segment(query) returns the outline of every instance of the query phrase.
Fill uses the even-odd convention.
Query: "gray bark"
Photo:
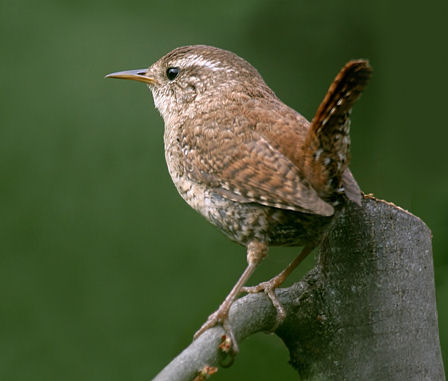
[[[438,333],[430,230],[419,218],[389,203],[366,197],[361,207],[352,204],[336,218],[334,225],[320,247],[318,264],[303,280],[286,289],[276,291],[287,312],[287,319],[275,332],[289,348],[292,366],[296,368],[303,380],[445,380]],[[203,366],[219,366],[221,354],[218,345],[223,332],[221,327],[216,327],[203,334],[156,376],[155,380],[191,380]],[[234,303],[230,312],[230,322],[238,342],[256,332],[271,329],[275,319],[275,310],[264,294],[246,296]]]

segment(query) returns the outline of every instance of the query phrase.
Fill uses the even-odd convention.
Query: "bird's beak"
[[[146,83],[151,85],[156,84],[157,84],[157,81],[153,78],[147,76],[147,69],[136,69],[138,70],[133,70],[117,72],[108,74],[104,77],[107,78],[113,78],[124,79],[133,80]]]

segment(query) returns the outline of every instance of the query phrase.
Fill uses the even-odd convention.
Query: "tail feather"
[[[343,175],[348,168],[350,160],[350,111],[366,86],[372,70],[367,60],[354,60],[347,63],[337,75],[320,105],[312,121],[305,143],[305,154],[304,171],[307,178],[322,198],[326,199],[337,193],[344,193],[344,182],[348,175]],[[350,199],[353,192],[345,192]],[[350,173],[350,179],[354,180]]]

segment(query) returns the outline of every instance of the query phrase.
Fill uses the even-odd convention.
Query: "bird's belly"
[[[216,193],[213,189],[191,181],[184,178],[174,181],[180,194],[189,205],[205,217],[211,223],[217,227],[232,240],[244,245],[251,241],[255,240],[275,246],[299,246],[318,241],[325,229],[331,221],[331,217],[325,217],[265,206],[255,203],[243,203],[232,201]]]

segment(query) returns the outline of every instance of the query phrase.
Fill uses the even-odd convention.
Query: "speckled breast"
[[[232,240],[244,245],[254,240],[265,242],[271,246],[299,246],[318,241],[331,221],[333,217],[326,217],[269,207],[254,203],[239,203],[227,199],[201,184],[196,184],[183,177],[174,176],[173,180],[179,193],[190,206],[201,214],[211,223],[216,226]]]

